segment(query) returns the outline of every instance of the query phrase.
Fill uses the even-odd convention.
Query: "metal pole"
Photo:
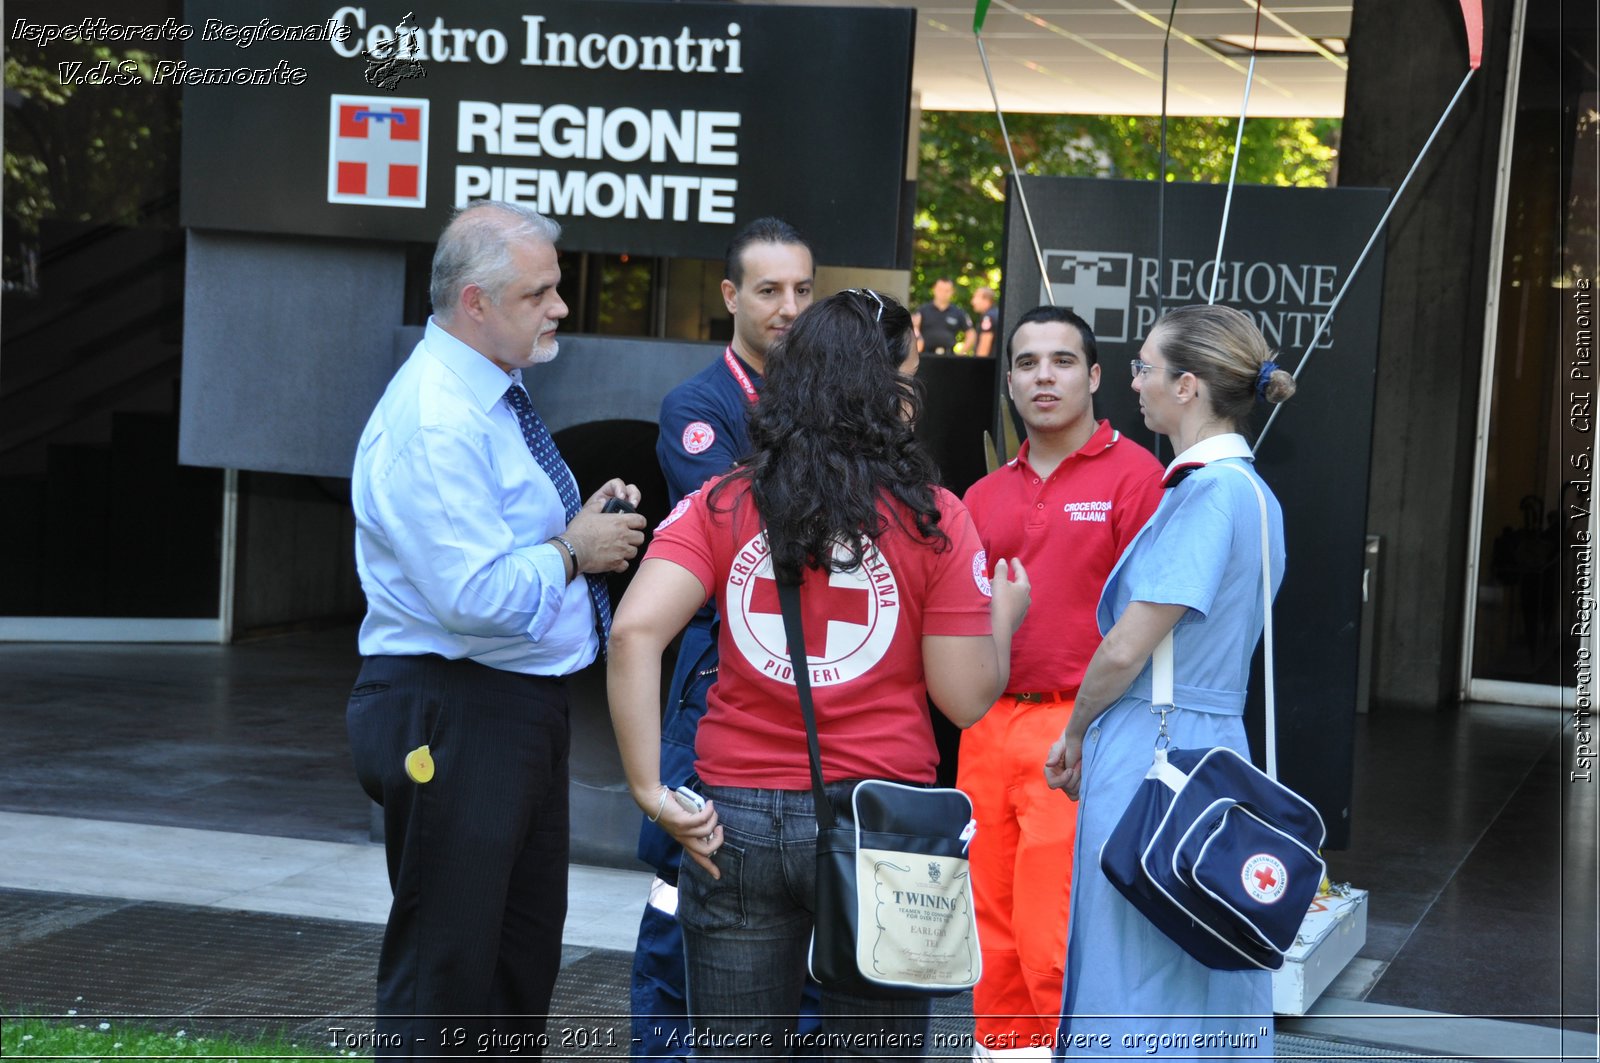
[[[981,30],[975,28],[975,38],[988,85],[1012,170],[1014,184],[1024,216],[1026,226],[1040,271],[1041,282],[1051,306],[1056,305],[1053,289],[1049,283],[1040,244],[1028,205],[1019,170],[1004,119],[990,65],[981,35]]]
[[[1165,190],[1168,158],[1167,145],[1169,66],[1170,40],[1176,12],[1177,0],[1172,0],[1163,45],[1161,108],[1160,125],[1160,167],[1158,175],[1157,252],[1157,263],[1158,271],[1156,293],[1155,315],[1159,320],[1163,307],[1164,240],[1165,220]]]
[[[1262,6],[1259,2],[1256,7],[1256,15],[1251,56],[1247,74],[1239,122],[1236,132],[1236,138],[1213,268],[1213,277],[1208,296],[1208,305],[1215,304],[1220,273],[1224,244],[1235,186],[1243,132],[1258,57],[1259,31]]]
[[[1476,71],[1469,70],[1386,208],[1363,249],[1328,309],[1320,318],[1316,332],[1293,373],[1294,378],[1298,379],[1339,304],[1346,293],[1419,166]],[[1257,453],[1283,406],[1275,406],[1251,452]]]

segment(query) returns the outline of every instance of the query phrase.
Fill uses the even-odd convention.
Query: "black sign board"
[[[183,223],[189,227],[403,241],[433,242],[452,209],[476,198],[524,202],[564,225],[563,246],[581,250],[720,259],[737,224],[768,213],[801,224],[829,262],[903,268],[901,231],[915,10],[573,0],[470,0],[424,11],[409,0],[256,0],[246,16],[233,0],[188,0],[183,64],[168,63],[159,75],[184,86]]]
[[[1058,305],[1070,307],[1091,323],[1097,335],[1102,381],[1096,400],[1098,414],[1170,462],[1171,447],[1144,428],[1128,368],[1161,311],[1213,300],[1249,312],[1286,369],[1295,369],[1388,201],[1387,191],[1364,189],[1236,188],[1220,271],[1214,264],[1226,188],[1217,185],[1169,184],[1159,261],[1157,188],[1152,182],[1027,177],[1024,187],[1038,231],[1047,279]],[[1369,473],[1383,256],[1380,243],[1357,276],[1257,456],[1257,467],[1283,506],[1287,555],[1286,577],[1275,604],[1278,743],[1282,777],[1320,808],[1334,848],[1347,845]],[[1048,300],[1019,204],[1013,194],[1007,218],[1004,318],[1007,333],[1021,313]],[[1252,749],[1260,753],[1260,663],[1251,690]],[[1261,404],[1252,427],[1259,434],[1269,410]]]

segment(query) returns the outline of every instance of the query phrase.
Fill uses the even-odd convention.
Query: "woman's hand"
[[[1073,735],[1070,725],[1049,748],[1044,766],[1044,776],[1049,787],[1063,790],[1070,799],[1078,800],[1082,774],[1082,735]]]
[[[1010,670],[1012,636],[1021,623],[1030,603],[1031,585],[1019,560],[998,559],[990,586],[990,636],[925,635],[922,639],[922,655],[928,693],[935,706],[956,726],[964,729],[979,721],[1006,688]]]
[[[1031,582],[1019,558],[1000,558],[995,561],[994,576],[992,581],[991,624],[996,631],[1002,631],[1008,636],[1014,634],[1024,619],[1031,603]]]
[[[720,879],[720,871],[711,859],[721,847],[723,835],[713,803],[708,801],[704,809],[694,813],[686,811],[669,788],[661,787],[646,801],[635,800],[647,816],[656,816],[655,823],[672,836],[694,860],[715,879]],[[657,805],[661,810],[657,817]]]
[[[1187,606],[1133,601],[1101,642],[1091,659],[1078,692],[1069,721],[1060,738],[1050,747],[1044,767],[1047,785],[1064,791],[1073,800],[1079,799],[1082,773],[1082,748],[1085,735],[1096,719],[1126,693],[1161,640],[1172,630],[1188,611]]]

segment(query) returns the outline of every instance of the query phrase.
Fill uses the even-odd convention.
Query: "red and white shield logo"
[[[662,531],[678,520],[689,509],[700,490],[698,489],[681,499],[667,516],[658,525],[655,529],[656,533]]]
[[[1241,880],[1247,894],[1260,904],[1274,904],[1283,897],[1288,885],[1287,869],[1281,860],[1267,852],[1251,855],[1244,863],[1241,870]]]
[[[802,601],[806,651],[813,688],[848,682],[865,674],[885,657],[895,633],[900,610],[898,582],[884,555],[871,546],[861,568],[853,572],[834,572],[822,586],[809,581]],[[767,541],[763,532],[751,540],[736,554],[727,582],[725,622],[739,651],[757,672],[792,686],[794,678]],[[845,556],[844,547],[838,546],[836,556]]]
[[[331,99],[328,202],[419,208],[426,206],[429,100],[333,95]]]
[[[980,550],[974,553],[971,564],[971,568],[974,581],[979,591],[986,597],[992,597],[992,583],[987,574],[988,565],[986,551]]]
[[[690,454],[699,454],[705,451],[715,442],[715,431],[709,423],[702,421],[696,421],[686,426],[682,434],[681,440],[684,448]]]

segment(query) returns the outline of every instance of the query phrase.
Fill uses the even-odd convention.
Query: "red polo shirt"
[[[845,573],[805,572],[801,597],[804,633],[825,780],[882,778],[931,783],[939,759],[928,716],[922,642],[923,635],[989,636],[991,598],[980,541],[962,505],[948,491],[934,489],[948,543],[942,548],[918,541],[905,531],[915,520],[903,507],[858,571]],[[716,602],[722,621],[719,639],[720,673],[707,695],[707,711],[698,728],[696,771],[711,785],[799,790],[811,787],[806,732],[794,682],[763,523],[749,500],[749,483],[738,483],[710,504],[715,478],[701,491],[685,497],[656,531],[646,556],[675,562],[693,574]]]
[[[1029,444],[1024,441],[1017,457],[973,485],[964,498],[992,566],[995,559],[1019,557],[1028,572],[1032,587],[1031,609],[1012,642],[1010,691],[1076,691],[1101,637],[1094,614],[1104,583],[1119,556],[1158,506],[1163,468],[1148,451],[1102,422],[1084,446],[1064,460],[1048,478],[1041,478],[1028,462]]]

